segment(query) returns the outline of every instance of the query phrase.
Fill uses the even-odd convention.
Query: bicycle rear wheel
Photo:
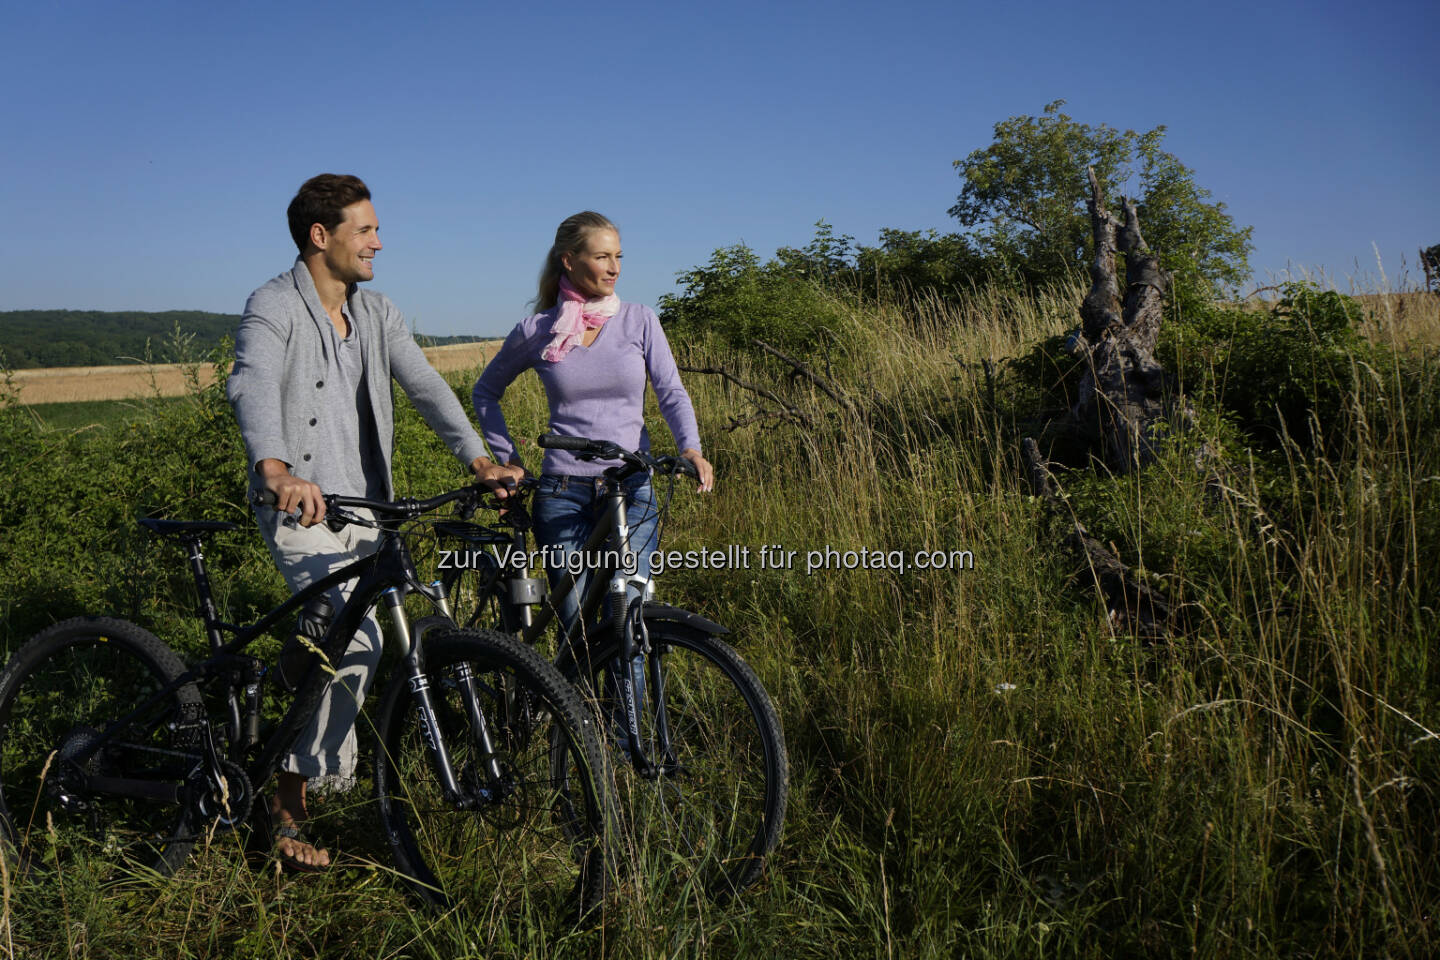
[[[447,796],[438,777],[413,693],[403,679],[389,685],[381,713],[374,775],[380,815],[400,871],[416,896],[436,906],[466,905],[493,925],[497,937],[506,923],[525,924],[574,921],[597,905],[605,891],[605,846],[610,813],[600,750],[589,714],[558,671],[527,646],[510,637],[492,632],[454,630],[429,634],[423,644],[422,655],[439,734],[460,787],[460,797]],[[493,749],[486,751],[472,724],[471,698],[488,727]]]
[[[172,650],[147,630],[115,618],[81,617],[61,622],[39,633],[13,655],[0,678],[0,825],[7,850],[24,868],[48,863],[58,869],[95,856],[168,874],[184,860],[194,843],[183,786],[199,758],[192,740],[201,714],[201,697],[194,684],[183,684],[158,699],[155,694],[184,672],[184,664]],[[132,796],[138,789],[154,796]]]
[[[598,643],[578,667],[572,663],[563,669],[580,675],[584,690],[596,699],[605,724],[604,735],[620,759],[614,761],[620,834],[628,845],[626,854],[641,874],[698,885],[720,900],[735,894],[759,879],[766,857],[778,845],[788,796],[788,762],[779,715],[755,674],[732,647],[712,635],[676,622],[647,622],[652,652],[639,707],[641,746],[654,769],[646,775],[629,757],[622,712],[611,673],[619,655],[614,637]],[[657,676],[663,691],[663,705],[656,695]]]

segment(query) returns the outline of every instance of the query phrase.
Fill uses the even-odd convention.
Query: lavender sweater
[[[551,338],[556,312],[553,308],[520,321],[482,373],[473,390],[473,400],[485,440],[496,463],[519,461],[499,405],[500,397],[511,382],[527,368],[536,368],[550,406],[550,432],[611,441],[627,449],[650,449],[642,414],[647,373],[662,413],[680,450],[701,449],[695,414],[655,312],[640,304],[623,303],[616,315],[608,319],[590,346],[575,346],[562,362],[552,363],[540,357]],[[595,476],[613,463],[578,460],[571,451],[546,450],[542,471],[546,474]]]

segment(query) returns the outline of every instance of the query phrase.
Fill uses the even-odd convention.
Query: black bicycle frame
[[[318,645],[328,663],[338,663],[350,641],[377,601],[383,598],[389,609],[405,667],[407,683],[419,710],[425,741],[433,755],[440,784],[448,801],[465,808],[474,802],[459,785],[436,719],[420,646],[412,641],[403,604],[408,593],[420,592],[448,617],[442,588],[420,583],[408,551],[398,532],[387,528],[375,553],[353,561],[303,589],[246,627],[219,620],[197,534],[181,534],[197,589],[199,610],[213,654],[189,669],[101,731],[99,735],[70,759],[78,768],[136,719],[188,683],[202,685],[215,677],[228,674],[227,704],[230,714],[231,760],[243,766],[252,783],[261,784],[277,769],[281,756],[316,710],[328,680],[324,670],[312,670],[284,716],[247,767],[244,763],[246,752],[257,743],[248,742],[242,731],[247,719],[240,716],[236,674],[255,661],[239,652],[286,616],[337,584],[359,580]],[[146,780],[88,777],[85,788],[98,792],[175,802],[181,798],[181,786]],[[456,678],[463,684],[470,723],[485,756],[490,756],[487,772],[493,780],[502,776],[473,676],[463,669]],[[209,723],[204,716],[181,720],[198,724],[206,763],[218,771],[218,757]],[[228,643],[222,639],[226,632],[235,635]],[[247,709],[258,710],[258,702],[247,704]]]
[[[621,645],[620,660],[627,665],[637,653],[643,653],[648,665],[651,704],[656,717],[656,733],[666,770],[674,765],[674,753],[666,718],[664,681],[658,657],[652,655],[643,621],[644,597],[628,602],[621,579],[629,581],[620,569],[606,566],[591,570],[577,618],[557,647],[557,662],[568,654],[581,663],[580,640],[586,624],[599,610],[608,592],[615,595],[608,619]],[[626,492],[621,483],[642,469],[632,464],[606,469],[604,498],[597,510],[597,523],[582,551],[590,557],[609,542],[617,556],[629,547],[629,527],[626,514]],[[578,575],[566,570],[551,591],[550,601],[532,614],[531,607],[498,590],[502,624],[532,645],[538,642],[557,615],[558,604],[574,590]],[[634,679],[629,667],[613,670],[624,709],[627,744],[633,764],[643,776],[654,776],[657,772],[641,743]],[[516,552],[523,555],[524,533],[517,529],[511,544]],[[502,538],[485,536],[477,542],[498,546]]]

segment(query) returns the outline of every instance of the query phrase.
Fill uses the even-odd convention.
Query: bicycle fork
[[[674,774],[679,768],[668,725],[667,695],[661,653],[652,646],[643,617],[643,599],[635,598],[625,609],[624,618],[618,618],[621,625],[618,662],[615,669],[625,720],[625,734],[632,763],[643,778],[653,779],[663,774]],[[659,757],[659,766],[645,753],[640,732],[640,710],[633,665],[637,656],[641,658],[645,666],[650,707],[654,720],[655,743]]]
[[[439,724],[430,679],[426,672],[420,647],[412,639],[401,592],[393,587],[383,593],[405,665],[407,685],[413,699],[422,738],[430,754],[444,797],[458,809],[469,809],[489,798],[483,795],[477,796],[464,788],[457,776]],[[469,664],[462,661],[456,667],[454,680],[463,704],[474,740],[480,751],[484,777],[491,785],[498,785],[503,775],[489,725],[482,709],[477,682]]]

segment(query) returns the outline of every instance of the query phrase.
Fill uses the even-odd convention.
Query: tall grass
[[[7,875],[4,926],[18,956],[496,956],[1349,956],[1429,956],[1436,948],[1440,661],[1433,653],[1440,574],[1439,313],[1434,300],[1376,295],[1363,331],[1389,349],[1379,364],[1368,354],[1322,456],[1290,438],[1262,449],[1206,416],[1231,468],[1218,485],[1197,474],[1180,443],[1140,475],[1113,478],[1089,467],[1062,475],[1074,511],[1175,601],[1183,616],[1170,639],[1149,644],[1116,631],[1092,582],[1027,489],[1017,440],[1043,423],[1043,393],[1006,361],[1074,325],[1077,290],[1023,296],[982,288],[957,305],[835,306],[845,319],[827,354],[806,359],[842,387],[860,412],[853,416],[775,363],[695,343],[671,344],[692,363],[724,363],[745,380],[773,384],[813,417],[809,429],[773,421],[727,432],[757,401],[718,377],[686,376],[719,481],[713,497],[676,492],[665,548],[752,547],[748,568],[667,572],[661,595],[726,624],[783,712],[794,777],[785,839],[759,887],[724,907],[666,885],[662,869],[622,884],[599,927],[578,932],[504,929],[417,911],[390,879],[381,848],[362,839],[344,845],[346,868],[318,878],[286,879],[246,861],[234,836],[219,836],[175,879],[129,876],[119,885],[73,874],[57,887]],[[44,623],[99,605],[131,616],[197,651],[201,638],[183,623],[192,602],[178,559],[129,532],[137,508],[241,519],[239,442],[214,391],[112,431],[44,432],[5,409],[4,481],[23,501],[7,508],[0,552],[0,639],[7,651]],[[254,535],[217,544],[218,592],[237,619],[277,601],[281,589]],[[410,411],[397,427],[397,487],[422,495],[454,481],[453,462]],[[537,383],[525,379],[506,398],[516,436],[535,434],[545,418]],[[371,815],[363,799],[335,798],[318,808],[341,837],[364,837]],[[923,551],[969,551],[973,565],[943,570],[891,569],[890,555]],[[875,569],[804,569],[808,553],[829,549],[883,554]],[[759,569],[760,545],[796,552],[792,569]]]

